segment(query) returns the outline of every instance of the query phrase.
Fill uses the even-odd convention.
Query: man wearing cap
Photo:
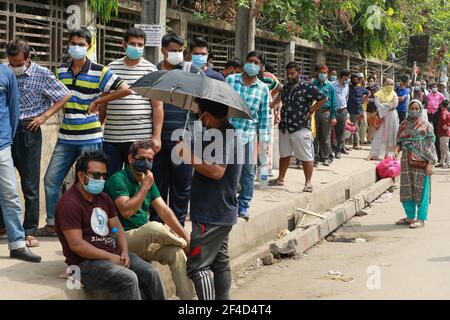
[[[328,67],[325,65],[320,65],[318,78],[313,81],[312,85],[321,91],[328,99],[326,103],[315,113],[315,117],[319,151],[319,160],[322,161],[324,166],[329,166],[331,163],[330,159],[331,151],[331,128],[337,123],[336,117],[337,113],[338,103],[335,90],[331,82],[327,80],[329,71]]]

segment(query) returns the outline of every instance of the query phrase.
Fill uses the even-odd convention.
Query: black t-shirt
[[[237,195],[242,166],[238,160],[238,152],[239,145],[234,133],[234,128],[229,124],[218,129],[223,137],[222,141],[215,140],[203,142],[202,154],[204,155],[203,159],[210,163],[220,164],[226,166],[225,173],[223,177],[219,180],[213,180],[195,171],[194,174],[191,188],[190,213],[191,220],[200,223],[224,226],[232,226],[237,222],[238,208]],[[207,157],[208,153],[212,155],[212,159]],[[239,155],[244,151],[242,149]]]

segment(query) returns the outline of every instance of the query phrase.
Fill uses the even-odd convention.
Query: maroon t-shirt
[[[65,262],[69,265],[79,265],[84,259],[72,251],[63,233],[64,230],[81,229],[83,238],[86,241],[97,248],[113,253],[120,254],[119,249],[114,247],[114,240],[109,236],[110,232],[108,225],[108,219],[118,216],[117,215],[114,205],[110,197],[105,192],[95,196],[92,202],[85,199],[74,184],[61,198],[56,208],[55,219],[56,230],[63,249],[63,253],[66,258]]]

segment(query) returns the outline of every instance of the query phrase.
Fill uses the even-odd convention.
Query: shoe
[[[331,161],[327,159],[323,161],[323,165],[326,166],[330,166],[331,162]]]
[[[55,226],[53,226],[47,225],[43,227],[38,229],[36,233],[36,236],[43,237],[58,237],[57,232],[56,234]]]
[[[22,260],[30,262],[35,262],[37,263],[41,261],[41,257],[31,252],[31,250],[27,247],[22,248],[13,250],[10,251],[10,257],[13,258]]]
[[[239,208],[239,211],[238,216],[241,218],[245,219],[247,222],[249,219],[249,217],[248,208]]]
[[[350,153],[345,149],[344,149],[340,152],[343,154],[347,155]]]
[[[440,163],[439,162],[436,166],[435,164],[435,168],[444,168],[444,165]]]
[[[336,153],[335,156],[336,159],[341,159],[341,154],[340,153]]]

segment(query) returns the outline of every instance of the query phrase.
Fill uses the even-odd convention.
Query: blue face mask
[[[346,79],[348,80],[345,80],[344,84],[347,85],[349,85],[351,83],[350,79]]]
[[[86,56],[87,52],[87,47],[83,47],[70,45],[69,48],[68,52],[71,57],[75,60],[80,60],[84,58]]]
[[[248,76],[252,77],[256,76],[259,72],[260,68],[261,67],[252,63],[245,63],[244,67],[244,71]]]
[[[142,48],[134,47],[136,46],[127,45],[127,47],[125,51],[126,55],[132,60],[136,60],[140,58],[143,54],[144,50],[143,46]]]
[[[103,191],[105,183],[105,180],[99,179],[95,179],[91,178],[86,175],[85,175],[89,180],[87,185],[83,184],[85,191],[91,194],[96,195],[100,194]]]
[[[323,73],[319,73],[319,80],[321,81],[325,81],[327,78],[327,74]]]
[[[337,76],[335,75],[331,75],[330,77],[330,81],[336,81],[337,80]]]
[[[197,66],[201,68],[202,67],[207,63],[207,55],[192,55],[192,62],[197,65]]]

